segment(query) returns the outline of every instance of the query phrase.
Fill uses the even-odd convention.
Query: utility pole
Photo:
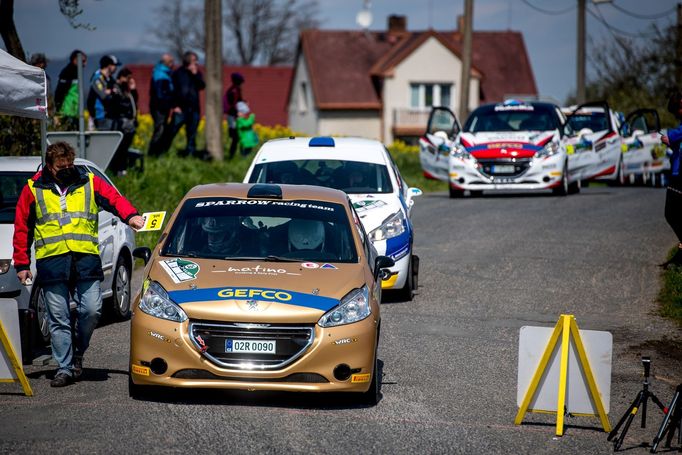
[[[221,0],[204,0],[205,41],[206,72],[205,115],[205,125],[206,147],[212,158],[217,161],[222,161],[224,157],[224,151],[222,141],[222,23]]]
[[[469,113],[469,103],[470,81],[472,54],[472,38],[473,16],[473,0],[465,0],[464,5],[463,31],[462,62],[461,84],[460,91],[459,120],[462,122],[466,119]]]
[[[585,59],[586,49],[585,45],[586,37],[586,0],[578,0],[577,17],[577,80],[576,95],[577,103],[580,104],[584,103],[586,99],[585,86]]]
[[[682,88],[682,3],[677,3],[677,24],[676,47],[675,70],[675,83],[678,88]]]

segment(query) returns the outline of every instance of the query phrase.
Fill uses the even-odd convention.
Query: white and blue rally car
[[[254,158],[244,178],[244,183],[296,184],[329,187],[342,190],[348,194],[359,220],[358,227],[363,238],[370,238],[368,248],[377,249],[374,254],[390,256],[396,263],[390,270],[391,276],[382,282],[382,288],[399,290],[401,300],[411,300],[418,285],[419,258],[412,253],[414,233],[410,217],[411,209],[414,203],[413,198],[422,194],[421,189],[409,187],[402,177],[388,150],[379,141],[359,138],[305,137],[270,140],[263,145]]]

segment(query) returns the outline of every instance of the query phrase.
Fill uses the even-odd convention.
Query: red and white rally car
[[[449,182],[450,197],[462,197],[467,189],[473,197],[485,191],[530,190],[551,190],[558,195],[565,195],[580,190],[580,176],[572,173],[566,147],[564,127],[566,118],[558,107],[550,103],[509,100],[503,103],[483,105],[472,112],[462,130],[455,116],[449,109],[442,107],[433,107],[425,134],[420,140],[420,160],[425,176]]]
[[[637,110],[624,117],[624,121],[620,128],[622,139],[622,151],[623,155],[620,184],[635,183],[650,184],[654,186],[664,186],[665,174],[670,168],[670,161],[668,157],[669,149],[661,140],[659,113],[654,109],[644,109]]]

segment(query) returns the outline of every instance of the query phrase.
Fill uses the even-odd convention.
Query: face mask
[[[80,177],[78,170],[74,166],[62,169],[56,172],[56,179],[61,183],[65,185],[70,185],[78,181]]]

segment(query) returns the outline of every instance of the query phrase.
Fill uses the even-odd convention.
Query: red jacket
[[[36,217],[35,210],[35,198],[28,185],[23,188],[17,203],[14,223],[13,254],[14,266],[17,272],[29,269],[31,259],[30,254]],[[132,217],[138,214],[137,210],[107,182],[95,175],[93,181],[96,205],[101,208],[114,214],[127,223]],[[71,264],[71,259],[59,255],[38,260],[36,264],[38,275],[42,274],[41,281],[45,283],[59,281],[70,276]],[[95,261],[94,255],[78,255],[76,269],[81,279],[102,279],[101,262],[98,255]],[[50,173],[40,171],[32,177],[35,187],[49,189],[57,194],[55,186],[55,181]],[[81,180],[69,187],[67,195],[88,182],[88,173],[81,169]],[[69,264],[62,263],[65,259],[69,259]]]

